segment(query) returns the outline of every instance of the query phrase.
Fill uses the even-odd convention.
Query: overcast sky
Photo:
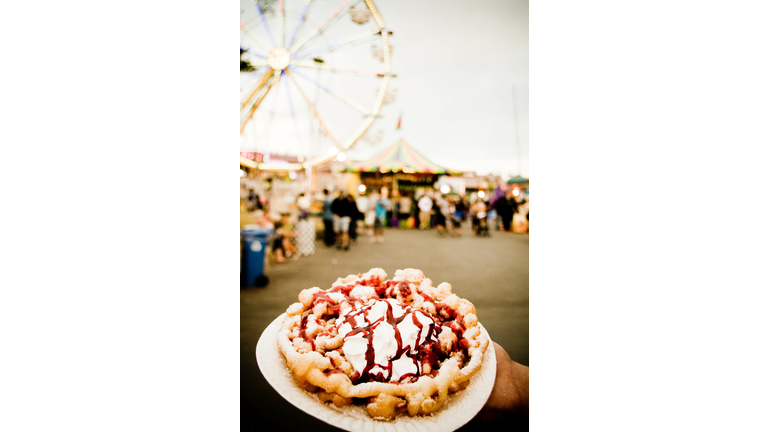
[[[519,165],[523,176],[528,176],[528,2],[519,0],[479,0],[471,2],[452,0],[381,0],[376,3],[386,24],[395,34],[391,40],[393,72],[398,75],[391,87],[398,90],[397,100],[385,114],[403,115],[401,131],[396,131],[396,119],[387,117],[374,124],[371,129],[385,131],[383,142],[374,147],[364,142],[358,142],[351,157],[364,158],[402,138],[435,162],[454,169],[516,175]],[[518,166],[518,147],[522,157]]]
[[[392,51],[392,72],[398,76],[391,80],[389,88],[397,91],[395,102],[382,106],[380,115],[368,130],[371,135],[380,134],[381,138],[375,145],[360,139],[347,154],[350,159],[363,160],[372,157],[401,138],[434,162],[455,170],[475,171],[479,174],[495,173],[505,176],[528,175],[528,2],[519,0],[477,0],[472,2],[453,0],[376,0],[376,5],[388,29],[395,33],[390,40]],[[376,87],[355,87],[351,80],[337,80],[326,85],[364,103],[366,97],[374,98]],[[336,63],[349,64],[351,59],[371,62],[370,45],[358,47],[354,59],[341,52],[335,54]],[[275,135],[283,132],[285,139],[297,139],[295,128],[278,126],[273,116],[269,142],[281,141]],[[340,135],[346,135],[342,128],[357,126],[359,115],[352,121],[337,120],[327,111],[324,115]],[[343,0],[316,0],[318,8],[335,9]],[[254,26],[258,26],[250,0],[241,0],[241,10],[248,10]],[[245,133],[255,134],[256,125],[267,123],[256,117]],[[277,101],[285,100],[283,87],[269,95]],[[286,17],[286,30],[292,28],[294,22]],[[402,112],[402,129],[395,129]],[[265,143],[263,139],[249,138],[251,142]],[[294,109],[298,110],[301,103],[294,99]],[[273,106],[266,97],[262,106]],[[327,56],[325,61],[334,62],[334,56]],[[317,23],[326,15],[312,18]],[[249,41],[241,36],[241,46]],[[377,67],[363,64],[365,70]],[[269,110],[260,108],[260,116]],[[287,12],[293,2],[286,2]],[[294,90],[290,97],[299,98]]]

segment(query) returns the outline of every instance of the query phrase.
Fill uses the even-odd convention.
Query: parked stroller
[[[455,237],[459,237],[462,236],[462,219],[457,213],[453,213],[448,216],[447,221],[447,229],[449,234]]]
[[[474,231],[476,236],[481,237],[490,237],[490,232],[488,224],[488,216],[486,212],[479,212],[476,216],[474,226]]]

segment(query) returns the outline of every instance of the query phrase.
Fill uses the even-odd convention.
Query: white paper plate
[[[411,417],[406,413],[389,422],[373,420],[368,414],[365,406],[347,405],[339,408],[331,403],[322,403],[315,394],[306,391],[299,387],[277,345],[277,335],[285,314],[282,314],[265,329],[257,343],[256,356],[259,367],[267,382],[282,396],[292,404],[303,411],[329,424],[348,431],[378,432],[417,431],[437,432],[454,431],[468,422],[482,409],[491,393],[495,381],[496,371],[495,351],[486,330],[480,325],[481,332],[489,339],[489,346],[485,353],[481,369],[471,379],[467,388],[448,397],[442,407],[433,415]]]

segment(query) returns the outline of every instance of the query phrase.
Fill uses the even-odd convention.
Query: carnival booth
[[[434,163],[425,157],[405,141],[400,140],[374,157],[362,162],[349,162],[346,171],[358,173],[361,185],[361,191],[379,192],[388,196],[393,204],[393,208],[387,212],[387,222],[391,227],[410,228],[415,227],[416,201],[424,190],[432,190],[439,177],[446,174],[461,174]]]
[[[359,173],[361,183],[369,190],[381,190],[385,188],[395,194],[410,196],[418,189],[433,187],[439,176],[447,174],[460,174],[434,163],[417,151],[404,140],[400,140],[377,155],[365,161],[348,163],[347,171]]]

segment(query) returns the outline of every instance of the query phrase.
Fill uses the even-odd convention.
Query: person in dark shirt
[[[353,209],[354,203],[349,201],[347,198],[347,193],[342,191],[338,197],[332,202],[331,209],[333,213],[334,221],[334,229],[337,238],[336,243],[338,249],[349,250],[349,226],[355,209]]]
[[[348,193],[347,199],[351,205],[350,206],[351,213],[350,218],[350,223],[348,231],[350,242],[352,243],[356,242],[357,236],[357,222],[363,219],[364,216],[357,206],[357,203],[354,196]]]
[[[511,225],[513,214],[511,204],[507,194],[504,194],[495,202],[494,207],[497,211],[501,219],[502,223],[502,231],[509,232],[511,229]]]
[[[249,190],[247,204],[247,208],[249,211],[253,211],[257,209],[263,209],[260,199],[258,195],[253,188]]]
[[[334,200],[333,196],[327,189],[323,189],[324,198],[323,205],[324,240],[325,245],[329,247],[333,246],[335,242],[334,217],[331,207]]]

